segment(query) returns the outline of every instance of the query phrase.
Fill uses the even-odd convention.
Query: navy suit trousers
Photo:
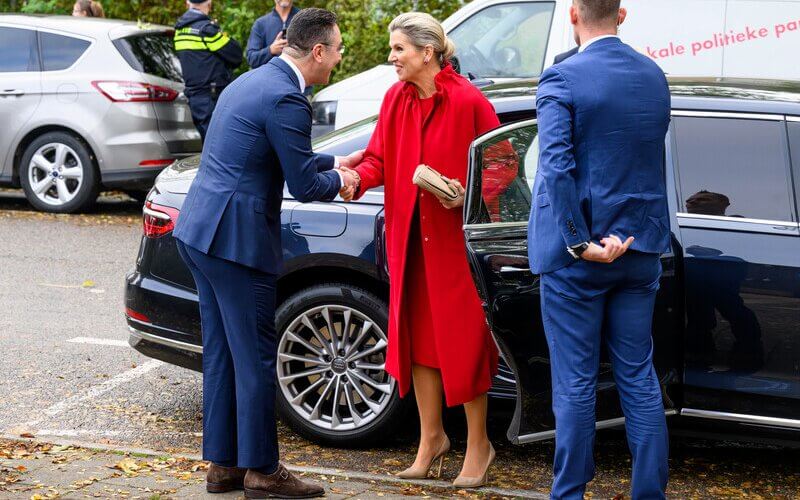
[[[553,387],[552,406],[556,421],[556,443],[552,499],[582,499],[586,485],[594,476],[595,405],[601,342],[607,347],[624,414],[628,444],[633,458],[632,499],[663,499],[668,473],[668,436],[659,382],[653,364],[652,317],[661,271],[659,255],[630,251],[611,264],[594,263],[582,260],[552,272],[541,275],[541,305],[545,331],[550,352]]]
[[[271,470],[278,467],[278,445],[274,407],[276,384],[276,352],[277,338],[275,324],[276,276],[229,261],[205,254],[176,239],[180,255],[192,273],[198,290],[203,344],[203,458],[220,465]]]

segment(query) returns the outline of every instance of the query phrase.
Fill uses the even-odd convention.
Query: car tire
[[[71,213],[89,210],[96,200],[99,190],[99,177],[93,162],[89,148],[83,140],[68,132],[57,131],[44,134],[32,141],[24,150],[19,167],[20,181],[29,203],[37,210],[56,213]]]
[[[282,302],[276,312],[276,325],[278,334],[277,381],[276,407],[281,418],[300,435],[319,444],[341,447],[355,447],[371,445],[397,435],[413,402],[412,398],[399,399],[397,383],[381,368],[381,362],[385,363],[385,346],[388,323],[388,307],[385,301],[369,291],[342,283],[328,283],[301,290]],[[337,393],[339,402],[335,419],[332,413]],[[329,330],[336,332],[336,344],[330,340]],[[311,362],[298,361],[298,357],[310,358]],[[312,373],[298,378],[297,373]],[[349,331],[350,335],[342,335],[342,331]],[[316,333],[311,329],[312,325],[317,327]],[[330,356],[332,350],[337,356]]]

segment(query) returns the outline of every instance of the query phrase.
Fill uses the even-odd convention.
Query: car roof
[[[695,78],[679,77],[668,77],[672,99],[672,109],[716,111],[747,112],[800,115],[800,82],[794,81],[759,79],[699,77]],[[528,79],[488,86],[481,89],[488,99],[501,101],[534,98],[538,79]]]
[[[167,26],[115,19],[80,17],[65,15],[28,14],[0,14],[0,24],[21,26],[46,29],[86,36],[95,37],[109,36],[114,39],[137,33],[149,31],[167,31],[173,29]]]

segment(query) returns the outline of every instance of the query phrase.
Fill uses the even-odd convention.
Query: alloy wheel
[[[70,146],[60,143],[49,143],[38,148],[31,158],[28,168],[28,176],[29,184],[34,194],[40,201],[53,206],[61,206],[73,200],[80,190],[84,179],[84,172],[83,165],[77,153]]]
[[[380,326],[355,308],[330,304],[316,307],[303,311],[289,324],[278,345],[278,380],[281,391],[294,412],[313,425],[327,430],[340,431],[356,430],[367,425],[382,413],[390,403],[396,383],[385,370],[387,338]]]

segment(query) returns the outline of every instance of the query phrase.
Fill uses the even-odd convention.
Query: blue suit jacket
[[[173,234],[175,238],[202,252],[266,272],[278,274],[281,270],[282,260],[280,229],[280,213],[285,179],[291,194],[299,201],[332,200],[337,195],[341,184],[338,174],[333,170],[334,160],[333,156],[313,154],[311,147],[311,109],[308,100],[300,92],[297,77],[285,61],[275,57],[266,65],[246,73],[229,85],[221,94],[211,120],[198,171],[185,200]]]
[[[537,111],[539,138],[539,162],[533,189],[532,210],[528,228],[528,251],[532,273],[544,273],[554,271],[574,261],[565,247],[591,240],[595,242],[613,233],[623,239],[634,235],[633,250],[650,253],[663,253],[669,250],[669,222],[664,176],[664,141],[670,118],[670,94],[664,73],[655,63],[616,38],[595,41],[583,51],[547,69],[541,77],[537,91]]]

